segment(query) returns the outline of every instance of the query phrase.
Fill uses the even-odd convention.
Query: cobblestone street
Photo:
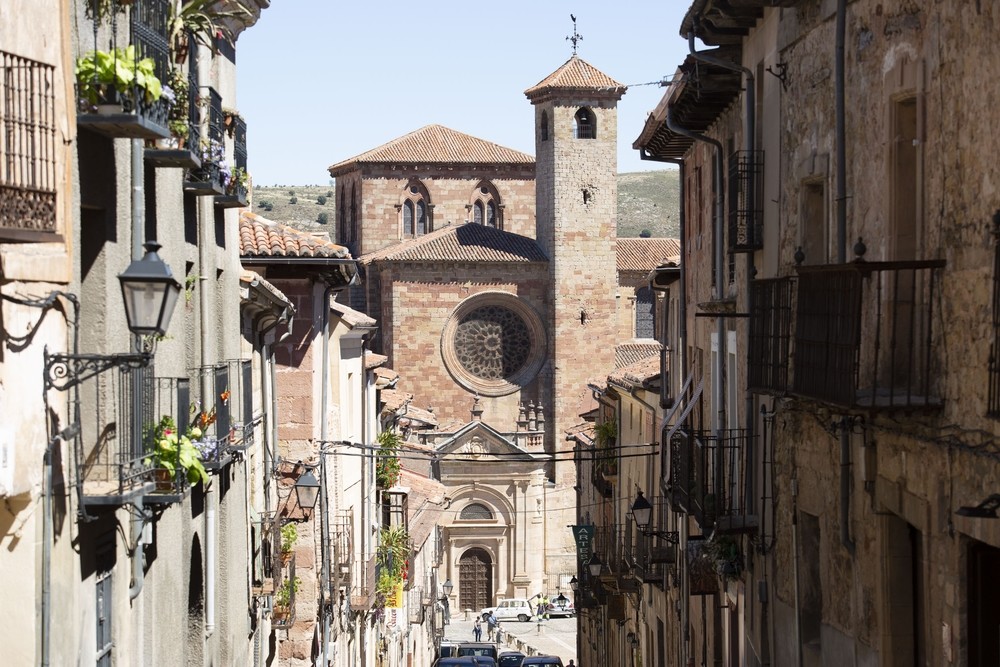
[[[501,628],[504,634],[498,650],[519,650],[527,655],[536,654],[557,655],[562,659],[564,666],[571,659],[578,663],[576,652],[577,618],[554,618],[541,623],[509,621],[502,623]],[[465,612],[452,615],[452,623],[445,628],[445,639],[449,641],[473,641],[473,622],[475,617],[470,613],[467,621]],[[487,640],[487,631],[484,623],[483,628],[483,641]]]

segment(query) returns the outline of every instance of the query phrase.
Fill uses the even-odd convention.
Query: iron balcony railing
[[[375,601],[377,576],[377,562],[375,554],[366,560],[361,560],[360,564],[359,579],[354,585],[351,591],[351,605],[354,609],[359,610],[370,609]]]
[[[163,415],[177,415],[183,413],[178,406],[186,405],[187,378],[157,378],[151,366],[118,368],[101,375],[92,391],[93,408],[81,412],[81,429],[76,437],[75,456],[78,493],[83,507],[120,505],[131,501],[136,495],[143,495],[149,503],[166,503],[178,501],[189,487],[184,471],[179,466],[174,475],[157,475],[152,456],[156,446],[153,436],[155,427]]]
[[[217,196],[225,193],[225,185],[230,175],[230,167],[226,160],[223,127],[222,97],[214,88],[209,87],[199,90],[191,91],[191,95],[203,95],[207,105],[205,117],[200,120],[206,121],[204,138],[200,145],[200,167],[189,170],[184,185],[185,190],[199,196]]]
[[[750,299],[751,303],[748,366],[748,384],[751,391],[781,395],[788,391],[789,385],[793,318],[794,314],[794,281],[790,276],[770,279],[753,280],[750,284]]]
[[[246,207],[248,202],[248,178],[246,170],[247,160],[246,137],[246,124],[244,119],[237,114],[226,115],[224,111],[226,131],[233,139],[233,160],[232,169],[228,170],[224,182],[224,194],[215,198],[215,205],[223,208]]]
[[[729,167],[729,246],[730,252],[751,252],[763,248],[763,178],[764,156],[763,151],[737,151],[730,156]]]
[[[874,411],[895,409],[938,408],[941,404],[936,381],[939,360],[933,353],[936,342],[933,306],[939,299],[940,275],[946,264],[944,260],[877,262],[859,260],[848,264],[797,267],[798,274],[793,361],[792,393],[842,407]]]
[[[147,148],[145,155],[146,161],[154,166],[190,169],[198,169],[201,165],[201,128],[199,98],[199,84],[197,52],[197,40],[188,32],[183,38],[187,45],[187,51],[190,55],[184,63],[176,62],[171,71],[170,85],[175,99],[168,112],[168,126],[171,138],[157,141],[155,148]]]
[[[752,510],[747,504],[746,491],[747,478],[749,474],[747,452],[749,441],[748,431],[741,429],[726,429],[717,434],[709,431],[675,432],[670,441],[672,502],[676,508],[695,517],[700,527],[706,532],[717,528],[723,532],[738,532],[755,529],[756,520]]]
[[[202,436],[195,443],[206,469],[217,470],[229,463],[234,452],[244,451],[253,444],[255,420],[253,411],[252,370],[250,360],[230,360],[211,365],[196,368],[191,371],[191,401],[189,409],[191,425],[200,429]]]
[[[56,233],[56,136],[54,66],[28,59],[0,50],[0,240],[43,240]]]
[[[106,69],[103,62],[106,56],[113,64],[113,68],[144,72],[149,62],[153,74],[161,85],[169,80],[168,27],[171,0],[133,0],[128,6],[128,43],[120,43],[117,25],[120,3],[112,0],[110,11],[99,9],[101,0],[86,0],[94,6],[94,16],[105,16],[110,22],[107,45],[99,43],[101,20],[94,19],[92,49],[81,55],[78,65],[77,88],[80,110],[77,120],[78,124],[111,137],[129,137],[154,139],[170,137],[168,126],[169,100],[161,94],[157,96],[151,87],[140,85],[147,77],[132,76],[131,86],[105,82],[99,74]]]
[[[353,582],[353,570],[352,566],[354,555],[352,550],[353,530],[353,512],[349,511],[340,512],[333,516],[330,525],[330,546],[327,552],[330,556],[330,588],[332,592],[341,589],[350,590]]]

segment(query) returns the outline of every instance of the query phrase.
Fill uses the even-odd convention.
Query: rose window
[[[458,325],[455,335],[455,349],[459,362],[470,373],[485,380],[498,380],[508,378],[522,368],[529,355],[531,339],[528,328],[517,314],[500,306],[488,306],[478,308],[464,317]]]

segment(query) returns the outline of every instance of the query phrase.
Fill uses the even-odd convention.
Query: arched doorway
[[[493,596],[493,564],[490,555],[484,550],[480,548],[474,548],[464,552],[459,561],[459,608],[478,610],[491,605]]]

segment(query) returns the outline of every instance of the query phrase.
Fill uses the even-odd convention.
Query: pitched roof
[[[441,506],[445,503],[446,488],[443,484],[426,476],[404,468],[400,472],[399,484],[409,489],[408,498],[408,536],[416,548],[421,549],[440,519],[440,515],[433,506]]]
[[[249,211],[241,211],[239,225],[240,255],[244,257],[286,257],[350,259],[348,248],[333,243],[323,238],[299,231],[291,227],[268,220]]]
[[[669,258],[675,258],[680,255],[680,240],[671,238],[628,238],[618,237],[617,242],[616,259],[618,272],[633,271],[647,273],[661,264]]]
[[[379,395],[383,405],[381,415],[390,415],[403,408],[407,403],[413,399],[413,394],[399,390],[393,389],[384,389],[380,391]]]
[[[529,99],[534,100],[557,90],[568,91],[575,91],[602,92],[619,99],[625,92],[627,87],[613,79],[574,54],[566,63],[535,85],[525,90],[525,94]]]
[[[608,376],[608,382],[627,388],[638,386],[642,386],[651,380],[658,378],[660,373],[660,355],[656,354],[637,361],[617,369]]]
[[[366,265],[376,261],[459,261],[482,262],[548,262],[547,258],[534,239],[470,222],[459,225],[449,225],[428,234],[387,247],[360,257],[359,262]]]
[[[330,308],[346,325],[352,329],[356,327],[367,328],[376,327],[377,321],[363,312],[357,311],[342,303],[333,300],[330,304]],[[368,351],[366,351],[366,367],[371,368],[367,365],[369,362]],[[388,358],[384,357],[379,362],[384,363]]]
[[[354,170],[359,164],[415,162],[423,164],[434,163],[493,163],[534,165],[535,159],[531,155],[462,133],[440,125],[435,124],[426,126],[366,152],[330,166],[329,171],[333,177]]]
[[[634,339],[617,345],[615,351],[615,368],[618,369],[622,368],[645,359],[654,355],[658,356],[662,348],[659,342],[653,339]]]

